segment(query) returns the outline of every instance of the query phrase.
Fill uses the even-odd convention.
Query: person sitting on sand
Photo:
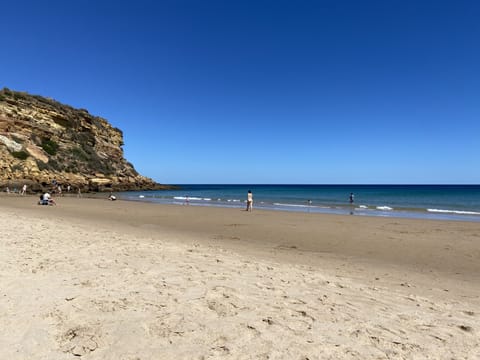
[[[38,204],[39,205],[48,205],[48,200],[45,200],[44,198],[44,194],[41,194],[40,197]]]
[[[111,192],[110,195],[108,199],[112,201],[115,201],[116,200],[116,196],[114,196]]]
[[[55,201],[51,198],[51,195],[47,192],[43,194],[43,201],[44,201],[49,205],[57,205]]]

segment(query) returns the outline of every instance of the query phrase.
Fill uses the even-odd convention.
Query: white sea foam
[[[389,211],[393,210],[393,208],[386,206],[377,206],[376,209],[379,210],[385,211]]]
[[[308,205],[294,204],[275,203],[273,205],[277,206],[292,207],[301,207],[301,208],[316,207],[314,206]]]
[[[467,211],[453,210],[435,209],[427,209],[428,212],[443,213],[453,214],[470,215],[480,215],[480,212]]]
[[[176,200],[185,200],[189,199],[188,200],[196,201],[207,200],[205,199],[197,197],[186,197],[178,196],[173,198]],[[212,200],[210,199],[209,199],[208,200]]]
[[[360,205],[359,208],[362,209],[368,209],[368,206],[364,205]]]
[[[146,196],[142,195],[139,195],[139,198],[144,198]]]

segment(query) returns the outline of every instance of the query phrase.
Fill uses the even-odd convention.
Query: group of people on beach
[[[48,192],[46,192],[40,195],[39,205],[57,205],[55,201]]]
[[[57,193],[60,196],[62,196],[63,190],[62,184],[58,183],[56,179],[53,179],[52,182],[52,191],[53,193]],[[69,193],[71,191],[71,187],[69,183],[68,185],[67,183],[66,188],[67,193]]]
[[[59,196],[63,196],[63,189],[64,189],[61,184],[57,183],[58,182],[54,179],[51,184],[50,191],[50,193],[54,194],[58,194]],[[17,193],[20,195],[27,195],[27,184],[24,184],[19,190],[15,187],[12,189],[8,186],[7,185],[4,191],[9,194],[10,193]],[[70,184],[67,184],[65,187],[66,192],[69,193],[73,190]],[[78,194],[81,194],[80,188],[78,188]]]
[[[44,192],[40,197],[39,205],[56,205],[56,203],[51,197],[50,193]],[[253,209],[253,194],[251,190],[248,190],[246,203],[247,205],[245,211],[251,212]],[[61,186],[57,184],[55,180],[52,182],[58,191],[58,192],[61,197],[62,191]],[[354,195],[352,191],[349,196],[349,203],[352,204],[354,203]],[[20,194],[25,196],[27,188],[27,185],[23,185],[22,190]],[[116,196],[111,193],[108,198],[111,202],[116,200]],[[189,206],[189,198],[187,195],[185,199],[185,204]],[[311,206],[312,204],[312,200],[308,200],[308,205]],[[70,185],[68,185],[67,189],[68,193],[71,189]],[[8,194],[10,191],[8,187],[7,186],[6,191]],[[81,193],[79,188],[79,197]]]
[[[15,186],[12,191],[10,189],[8,185],[5,189],[5,192],[9,194],[9,193],[14,192],[12,193],[17,193],[17,192],[21,195],[26,195],[27,191],[27,186],[28,185],[24,184],[21,189],[22,190],[17,191],[17,189]]]

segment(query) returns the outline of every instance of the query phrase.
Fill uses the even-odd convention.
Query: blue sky
[[[125,156],[139,172],[162,183],[343,183],[480,183],[480,16],[480,5],[475,1],[261,1],[193,1],[105,1],[41,1],[3,2],[1,11],[2,37],[0,49],[0,86],[50,97],[105,118],[124,132]]]

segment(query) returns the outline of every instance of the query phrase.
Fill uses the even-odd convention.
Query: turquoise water
[[[188,204],[194,206],[208,206],[244,208],[247,191],[251,190],[254,195],[254,207],[258,208],[287,211],[347,214],[362,216],[377,216],[476,221],[480,221],[480,185],[179,185],[179,190],[130,192],[118,193],[119,197],[128,200],[133,200],[167,204],[186,204],[188,199]],[[349,194],[354,192],[354,204],[349,204]]]

